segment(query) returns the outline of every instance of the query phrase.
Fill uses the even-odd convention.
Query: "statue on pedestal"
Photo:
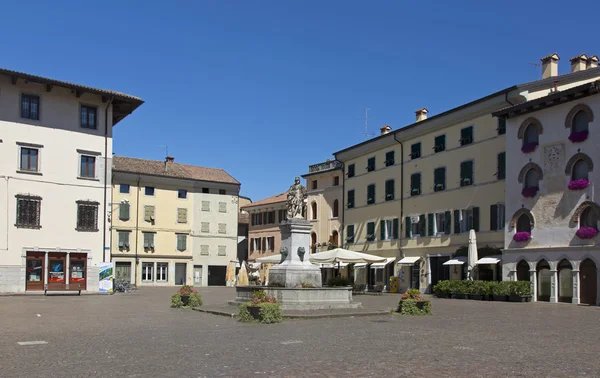
[[[289,189],[287,195],[287,219],[303,219],[305,214],[306,206],[305,200],[307,196],[306,188],[300,183],[300,178],[295,176],[295,182]]]

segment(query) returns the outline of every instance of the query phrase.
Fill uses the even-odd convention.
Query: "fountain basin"
[[[270,296],[275,297],[283,310],[305,311],[329,309],[352,309],[361,307],[361,303],[352,301],[352,287],[330,287],[308,288],[292,288],[265,286],[238,286],[236,289],[236,299],[229,304],[241,304],[252,300],[252,293],[256,290],[263,290]]]

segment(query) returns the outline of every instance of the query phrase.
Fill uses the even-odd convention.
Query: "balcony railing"
[[[326,160],[328,161],[312,165],[309,166],[309,173],[313,173],[327,171],[337,169],[341,169],[342,167],[342,163],[336,160]]]

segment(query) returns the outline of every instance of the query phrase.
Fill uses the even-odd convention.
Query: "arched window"
[[[573,279],[572,266],[568,260],[564,259],[558,264],[558,298],[559,302],[571,303],[573,295]]]
[[[595,229],[598,229],[598,222],[600,219],[597,214],[595,210],[590,206],[588,206],[581,214],[579,224],[580,228],[587,227],[591,227]]]
[[[526,174],[525,176],[525,180],[524,187],[527,188],[539,188],[539,181],[540,179],[537,170],[533,169],[529,169]]]
[[[527,214],[524,214],[520,215],[517,221],[516,228],[517,232],[527,232],[531,233],[531,223],[530,218]]]
[[[529,275],[530,269],[529,265],[525,260],[521,260],[518,264],[516,274],[517,272],[517,280],[520,281],[530,281],[530,273]]]
[[[316,202],[312,202],[311,207],[312,218],[310,219],[317,220],[317,206]]]
[[[539,137],[538,133],[537,126],[532,123],[530,123],[525,130],[524,137],[524,142],[522,143],[533,143],[538,144],[539,142]]]
[[[317,236],[315,232],[311,233],[311,253],[315,253],[317,248],[316,246],[317,242]]]
[[[541,260],[537,265],[537,280],[538,286],[537,291],[538,301],[549,301],[551,294],[552,286],[551,282],[553,273],[550,270],[550,266],[545,260]]]
[[[572,125],[572,132],[579,132],[588,131],[589,129],[589,118],[587,113],[581,110],[577,112],[573,118]]]
[[[337,199],[333,202],[332,216],[333,218],[337,218],[339,215],[339,203]]]
[[[338,232],[334,230],[332,233],[331,241],[332,245],[333,248],[337,248],[339,244],[339,237]]]
[[[572,174],[572,180],[584,179],[588,180],[589,178],[589,166],[586,160],[579,160],[573,165]]]

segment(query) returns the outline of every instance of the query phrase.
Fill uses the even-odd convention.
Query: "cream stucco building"
[[[115,157],[113,172],[113,211],[111,227],[112,233],[111,253],[115,266],[115,279],[129,281],[142,286],[166,286],[188,284],[198,286],[226,285],[225,277],[228,264],[237,260],[238,238],[238,199],[240,183],[221,169],[207,168],[176,163],[172,157],[167,157],[164,162],[123,157]]]
[[[112,144],[112,128],[144,102],[139,98],[116,92],[98,89],[18,72],[0,69],[0,211],[3,215],[0,219],[0,292],[15,292],[70,289],[90,292],[99,291],[99,263],[110,260],[108,239],[110,235],[106,215],[110,192]]]
[[[593,65],[558,77],[558,55],[553,54],[542,59],[543,79],[510,87],[429,118],[426,108],[417,111],[415,123],[394,131],[388,126],[382,127],[380,136],[334,153],[335,158],[344,164],[344,194],[343,237],[348,248],[387,257],[389,264],[375,268],[357,267],[365,271],[354,275],[370,284],[388,284],[390,276],[397,276],[400,292],[412,286],[428,292],[438,280],[464,276],[464,268],[460,265],[444,265],[459,248],[467,245],[469,229],[475,229],[478,245],[497,251],[499,263],[501,250],[504,246],[506,153],[505,123],[491,115],[494,111],[546,95],[556,89],[562,90],[596,79],[600,74],[600,70]],[[500,264],[479,265],[479,279],[501,279]]]

